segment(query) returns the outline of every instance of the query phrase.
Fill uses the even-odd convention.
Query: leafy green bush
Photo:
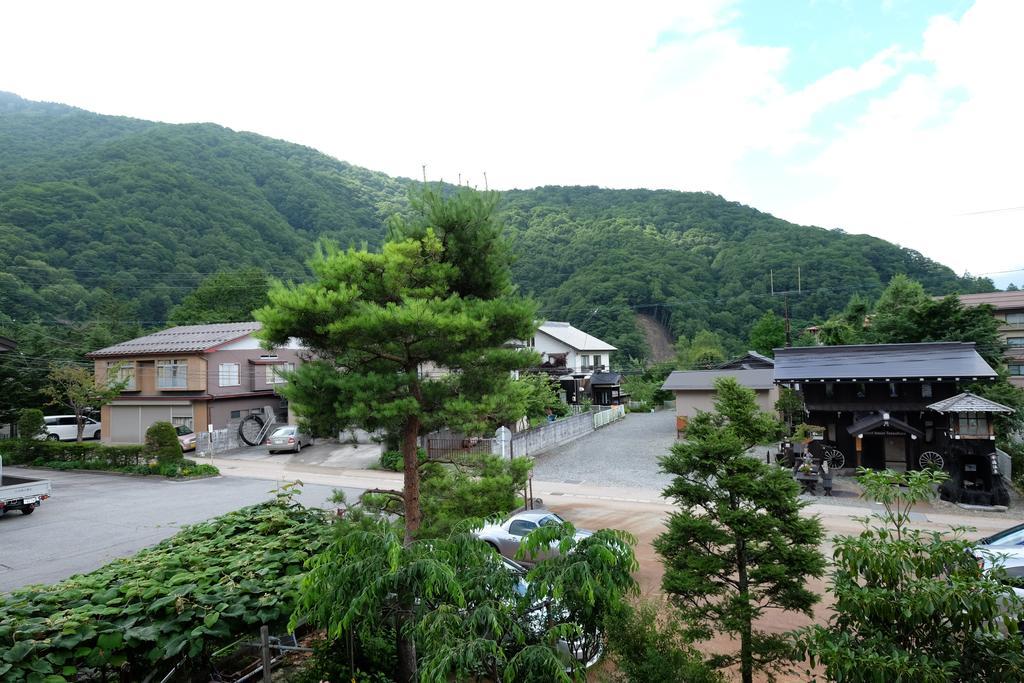
[[[404,471],[404,460],[401,452],[396,450],[383,451],[379,459],[379,466],[383,469],[399,472]],[[425,462],[428,458],[426,451],[421,448],[417,450],[419,463]]]
[[[46,462],[81,462],[100,463],[105,466],[96,469],[116,469],[124,467],[145,465],[146,459],[141,445],[109,445],[92,442],[65,442],[25,439],[0,440],[0,454],[8,464],[40,464]]]
[[[209,680],[208,658],[217,648],[242,636],[254,634],[261,623],[283,631],[294,607],[305,562],[328,544],[331,529],[322,512],[292,503],[288,491],[274,501],[243,509],[185,529],[154,547],[54,585],[18,589],[0,600],[0,681],[58,681],[111,677],[115,679],[140,681],[154,671],[164,672],[187,656],[180,680]]]
[[[45,422],[43,412],[38,409],[23,409],[20,412],[17,424],[18,436],[24,439],[31,439],[45,433]]]
[[[179,463],[183,458],[183,453],[174,428],[170,422],[154,422],[146,431],[144,451],[149,459],[155,459],[162,465]]]
[[[681,625],[677,621],[667,620],[660,624],[657,606],[650,602],[642,602],[635,607],[625,605],[606,619],[605,629],[608,639],[608,647],[620,673],[618,680],[630,683],[646,683],[650,681],[689,683],[721,683],[725,678],[703,661],[698,651],[690,644]]]

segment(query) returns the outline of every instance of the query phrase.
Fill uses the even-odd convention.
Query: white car
[[[551,511],[539,509],[516,513],[498,524],[490,524],[475,532],[476,536],[488,543],[504,557],[527,566],[557,553],[557,548],[526,558],[517,558],[516,555],[525,536],[540,526],[558,525],[564,523],[563,519]],[[582,529],[576,529],[575,538],[579,539],[592,535],[592,532]]]
[[[77,427],[75,415],[44,416],[45,430],[46,434],[43,438],[50,440],[72,441],[77,439]],[[101,423],[91,418],[83,416],[83,439],[99,439],[101,435]]]

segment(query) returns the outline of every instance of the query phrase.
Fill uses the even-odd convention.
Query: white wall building
[[[586,373],[601,369],[610,369],[610,354],[617,348],[573,326],[567,322],[545,321],[539,328],[529,346],[542,355],[542,363],[565,355],[565,365],[570,372]]]

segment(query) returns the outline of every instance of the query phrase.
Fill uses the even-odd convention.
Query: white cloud
[[[1015,69],[1024,59],[1013,29],[1021,25],[1023,3],[982,0],[959,21],[935,19],[919,55],[888,48],[862,64],[838,70],[797,91],[787,89],[782,76],[793,58],[787,48],[750,45],[733,26],[733,0],[698,2],[423,3],[193,2],[37,2],[0,4],[0,87],[33,99],[57,100],[101,112],[170,121],[210,121],[307,144],[343,159],[392,174],[418,176],[424,162],[431,176],[480,184],[485,169],[493,187],[522,187],[556,183],[714,191],[795,220],[868,232],[904,243],[961,269],[984,270],[1012,259],[1007,249],[996,261],[962,242],[954,227],[969,224],[971,234],[987,234],[981,223],[1004,224],[1015,216],[992,213],[983,219],[950,218],[965,211],[1022,204],[1012,166],[1021,156],[1021,93]],[[874,98],[861,117],[845,123],[837,137],[825,137],[813,126],[818,117],[865,96]]]

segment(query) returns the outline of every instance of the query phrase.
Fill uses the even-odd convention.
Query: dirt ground
[[[553,495],[550,491],[545,499],[547,506],[581,527],[590,529],[615,528],[627,530],[637,537],[636,557],[640,566],[636,576],[643,598],[661,598],[660,584],[663,571],[659,558],[653,548],[653,541],[662,531],[672,507],[652,491],[616,489],[566,491],[566,486],[562,483]],[[981,514],[942,504],[935,506],[920,506],[915,509],[915,526],[923,529],[946,530],[958,525],[975,527],[970,537],[979,537],[1015,524],[1020,521],[997,513]],[[831,558],[833,547],[831,540],[834,536],[858,533],[863,526],[854,517],[867,515],[879,508],[861,500],[856,499],[840,504],[829,502],[812,503],[806,510],[806,514],[818,514],[825,528],[826,539],[821,548],[826,558]],[[815,607],[813,619],[797,614],[772,610],[760,620],[759,628],[771,632],[787,631],[814,623],[825,623],[829,617],[832,600],[828,590],[828,574],[821,579],[808,580],[808,586],[823,598]],[[738,643],[724,636],[700,645],[700,649],[709,652],[725,652],[738,650]],[[794,682],[807,680],[805,674],[795,673],[776,677],[778,681]],[[606,680],[599,670],[591,678],[595,681]]]

